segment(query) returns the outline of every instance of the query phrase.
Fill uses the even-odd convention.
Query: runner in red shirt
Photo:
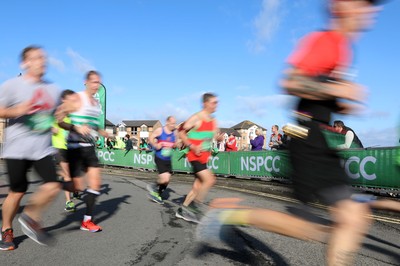
[[[361,198],[369,203],[361,203],[359,198],[353,199],[347,177],[340,164],[340,159],[333,150],[329,148],[320,127],[329,124],[332,112],[340,112],[349,113],[353,111],[354,103],[363,102],[365,95],[363,87],[346,81],[342,74],[350,64],[351,58],[351,43],[356,35],[368,27],[377,9],[375,5],[378,1],[356,0],[330,0],[330,6],[331,18],[329,30],[313,33],[305,37],[300,46],[289,59],[290,67],[282,84],[288,93],[299,98],[296,111],[299,127],[306,128],[303,137],[293,136],[289,148],[293,171],[293,181],[295,196],[301,201],[307,203],[317,199],[329,206],[329,211],[334,222],[332,228],[329,228],[330,234],[327,256],[327,265],[353,265],[352,261],[370,225],[369,215],[370,208],[373,204],[370,198]],[[328,228],[287,214],[265,209],[256,209],[238,205],[234,200],[220,199],[212,204],[215,208],[204,217],[197,229],[197,238],[203,240],[220,237],[222,225],[251,225],[261,229],[303,239],[310,239],[321,241],[327,237]],[[342,99],[351,100],[352,104],[342,102]]]

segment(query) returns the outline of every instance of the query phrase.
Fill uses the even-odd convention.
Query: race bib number
[[[208,151],[211,150],[212,146],[212,144],[211,140],[207,140],[209,139],[205,140],[202,142],[202,150]]]
[[[55,120],[53,115],[49,114],[43,114],[37,113],[39,114],[33,114],[27,117],[26,125],[33,131],[39,133],[43,133],[48,132],[51,128]]]
[[[164,157],[171,157],[172,153],[172,149],[170,148],[166,148],[166,147],[161,150],[161,155]]]

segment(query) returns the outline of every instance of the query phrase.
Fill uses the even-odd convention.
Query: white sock
[[[92,216],[84,215],[84,222],[86,222],[92,219]]]

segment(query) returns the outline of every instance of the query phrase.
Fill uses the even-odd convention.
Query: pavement
[[[85,205],[82,200],[75,200],[77,211],[69,214],[63,210],[65,202],[62,192],[43,216],[43,223],[47,231],[55,237],[56,244],[51,247],[40,246],[22,234],[18,221],[14,221],[15,239],[18,248],[14,251],[0,252],[1,265],[177,265],[181,266],[196,265],[324,265],[326,243],[307,242],[263,231],[249,227],[230,227],[220,236],[219,241],[198,242],[194,236],[196,225],[176,218],[175,212],[189,190],[194,177],[190,175],[174,175],[165,195],[165,205],[158,205],[148,199],[146,185],[153,182],[158,175],[154,172],[145,172],[129,169],[116,169],[104,168],[102,194],[99,198],[95,213],[95,220],[104,230],[98,233],[90,233],[79,230],[80,222],[84,213]],[[258,207],[267,208],[283,212],[300,215],[302,209],[291,196],[291,190],[288,185],[277,182],[239,179],[219,177],[216,185],[210,192],[207,198],[228,197],[238,197],[244,200],[243,204]],[[354,265],[400,265],[399,245],[400,221],[398,214],[387,213],[374,213],[375,222],[365,240]],[[40,183],[37,176],[33,172],[28,175],[31,183],[26,196],[21,203],[21,207],[25,206],[28,199]],[[323,205],[315,205],[311,212],[322,222],[329,223],[329,218]],[[6,175],[0,175],[0,201],[7,195],[3,191],[7,187]]]

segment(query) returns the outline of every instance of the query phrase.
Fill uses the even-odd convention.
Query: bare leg
[[[60,162],[60,165],[61,169],[59,175],[61,175],[63,179],[64,182],[68,182],[71,181],[71,178],[69,174],[69,167],[67,162]],[[70,193],[69,191],[65,191],[65,197],[67,202],[71,200]]]
[[[87,172],[87,176],[88,184],[89,188],[95,191],[99,192],[101,188],[101,184],[102,180],[101,179],[101,175],[100,168],[96,167],[89,167]]]
[[[328,234],[330,230],[330,227],[310,222],[300,218],[284,213],[272,210],[253,208],[250,207],[237,205],[240,200],[232,199],[226,199],[226,203],[222,201],[218,202],[215,199],[210,205],[214,208],[224,208],[225,210],[223,216],[224,224],[253,226],[259,229],[284,235],[304,240],[313,240],[323,242],[327,239]]]
[[[384,199],[386,200],[379,200],[373,201],[368,203],[371,208],[378,209],[388,210],[393,211],[400,212],[400,202],[392,200],[388,200]]]
[[[164,172],[166,173],[159,174],[159,178],[158,178],[157,182],[159,185],[162,184],[167,184],[165,185],[169,184],[171,175],[169,172]]]
[[[216,178],[214,174],[208,169],[207,169],[197,173],[197,174],[199,178],[202,182],[202,186],[200,186],[196,200],[200,202],[204,202],[206,196],[208,192],[216,182]]]
[[[199,190],[202,185],[201,181],[197,178],[196,178],[194,182],[191,190],[187,195],[183,203],[183,206],[189,206],[197,196]]]
[[[61,188],[61,184],[58,182],[48,182],[41,185],[37,191],[33,194],[24,210],[25,214],[26,214],[34,220],[39,221],[43,212],[58,194]]]
[[[334,225],[331,236],[328,249],[328,265],[352,265],[352,261],[356,253],[360,247],[362,241],[372,221],[367,217],[370,213],[370,209],[368,204],[355,202],[351,200],[342,200],[330,209],[331,215],[336,224]]]
[[[313,240],[317,241],[322,242],[326,240],[327,234],[329,227],[314,223],[283,213],[276,211],[264,209],[252,209],[247,212],[245,211],[242,212],[246,215],[243,218],[244,223],[258,228],[262,230],[276,233],[300,239],[305,240]]]
[[[23,192],[17,192],[9,191],[9,192],[6,198],[3,203],[2,208],[2,231],[6,230],[4,229],[12,228],[12,222],[15,217],[17,212],[20,205],[20,202],[25,193]]]

